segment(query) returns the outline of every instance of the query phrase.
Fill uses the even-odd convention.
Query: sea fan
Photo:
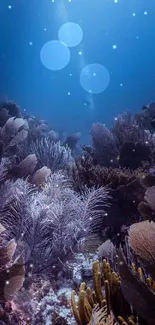
[[[26,178],[31,175],[33,175],[34,172],[36,168],[37,164],[38,163],[37,158],[35,154],[29,154],[24,160],[19,163],[21,164],[15,165],[9,170],[9,174],[16,177],[17,178]]]
[[[51,170],[45,166],[43,166],[43,167],[37,170],[33,176],[31,180],[31,182],[35,185],[39,187],[39,186],[43,186],[48,179],[51,174]]]
[[[142,222],[131,225],[129,231],[129,245],[133,250],[135,254],[139,257],[145,266],[147,270],[152,276],[155,280],[155,255],[154,251],[155,245],[155,223],[151,221],[151,223],[147,220]]]
[[[21,118],[19,118],[11,117],[11,119],[10,117],[2,128],[1,127],[0,134],[0,138],[4,143],[4,153],[5,155],[8,154],[8,150],[16,145],[17,145],[26,139],[28,135],[28,125],[27,121]]]
[[[0,286],[0,301],[3,302],[10,300],[12,300],[13,297],[22,286],[23,285],[25,269],[24,271],[23,261],[22,258],[18,257],[15,261],[14,257],[17,246],[15,240],[13,239],[8,242],[6,242],[1,236],[0,241],[0,279],[1,277]],[[0,225],[2,230],[1,233],[5,232],[5,228]]]

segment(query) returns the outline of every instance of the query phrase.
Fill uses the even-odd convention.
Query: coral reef
[[[154,325],[155,321],[154,305],[155,301],[155,259],[154,255],[155,239],[155,142],[154,124],[155,104],[151,103],[140,113],[133,115],[129,113],[116,117],[111,130],[100,123],[93,123],[91,130],[91,145],[81,145],[80,151],[77,145],[80,140],[80,132],[69,135],[59,133],[44,120],[39,120],[32,115],[25,114],[15,102],[8,101],[0,103],[0,277],[0,324],[15,325],[75,325],[75,321],[79,325],[117,325]],[[80,284],[78,298],[75,293]]]

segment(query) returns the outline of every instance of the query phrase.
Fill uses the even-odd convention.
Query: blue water
[[[24,0],[0,0],[0,9],[0,98],[14,99],[24,109],[29,113],[48,120],[53,129],[64,131],[68,133],[81,131],[83,135],[83,141],[87,143],[90,126],[95,120],[110,126],[114,117],[128,108],[133,112],[140,110],[143,104],[147,104],[155,99],[155,0],[149,0],[107,0],[63,0]],[[83,38],[81,43],[75,47],[70,49],[71,57],[69,64],[63,69],[59,71],[48,70],[42,63],[40,57],[41,50],[45,43],[58,38],[58,30],[65,22],[73,22],[78,23],[83,32]],[[90,94],[83,89],[80,83],[80,73],[83,65],[98,63],[106,67],[110,75],[110,82],[106,90],[99,94]]]

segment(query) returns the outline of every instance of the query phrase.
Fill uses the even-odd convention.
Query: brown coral
[[[75,291],[72,292],[71,300],[73,313],[75,318],[78,325],[84,325],[91,324],[91,319],[94,319],[94,312],[97,312],[96,317],[96,321],[99,321],[94,323],[94,325],[114,324],[114,314],[116,318],[121,314],[121,318],[126,318],[126,316],[131,314],[130,306],[125,302],[121,292],[119,276],[111,270],[110,265],[104,260],[101,266],[98,260],[93,263],[93,284],[94,292],[90,288],[86,288],[86,283],[81,283],[78,296],[78,303],[76,306],[75,295]],[[104,282],[104,291],[102,285]],[[94,309],[95,305],[97,307]],[[111,311],[112,308],[113,314]],[[125,323],[128,325],[129,323]],[[101,319],[103,322],[102,324]]]
[[[80,191],[81,190],[86,186],[88,187],[97,186],[95,187],[109,185],[112,189],[116,189],[117,188],[121,185],[126,185],[134,180],[143,178],[145,176],[147,167],[145,166],[134,171],[133,172],[127,169],[114,168],[110,167],[103,167],[99,165],[94,165],[91,157],[86,155],[80,158],[76,159],[76,165],[72,172],[72,175],[74,183],[75,189]]]
[[[155,223],[151,221],[151,223],[147,220],[142,222],[131,225],[129,231],[129,237],[128,239],[129,245],[133,250],[136,255],[141,259],[145,266],[149,271],[152,275],[155,280]]]

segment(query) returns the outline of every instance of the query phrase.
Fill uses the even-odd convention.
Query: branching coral
[[[119,277],[116,273],[112,271],[109,264],[104,260],[100,267],[99,261],[93,262],[93,282],[94,292],[88,287],[87,289],[85,283],[81,283],[78,295],[78,302],[76,306],[75,297],[75,291],[72,291],[72,295],[71,300],[73,313],[75,318],[78,325],[82,325],[93,324],[97,325],[114,324],[116,318],[118,319],[120,324],[132,324],[135,325],[134,321],[131,323],[130,320],[132,318],[131,313],[130,305],[125,301],[121,292],[120,281]],[[104,284],[104,289],[103,291],[102,284]],[[127,321],[125,323],[124,317]]]
[[[126,142],[131,142],[135,143],[139,142],[143,142],[143,143],[149,140],[150,138],[150,134],[145,129],[140,127],[137,122],[134,116],[129,112],[117,117],[115,120],[114,125],[111,131],[116,141],[118,149],[119,148]]]
[[[135,180],[140,179],[144,177],[148,168],[148,166],[144,166],[134,171],[132,171],[128,169],[115,168],[109,167],[109,168],[98,165],[94,166],[92,159],[90,156],[82,156],[84,157],[77,158],[75,161],[75,166],[72,170],[72,177],[74,185],[76,191],[80,191],[86,187],[91,187],[95,186],[96,188],[99,186],[104,186],[108,185],[111,189],[115,189],[119,187],[121,185],[126,185]]]
[[[136,268],[136,263],[128,264],[121,248],[118,255],[118,264],[115,266],[118,267],[119,274],[112,271],[110,265],[104,259],[100,266],[99,261],[93,262],[93,282],[94,292],[88,286],[87,288],[85,283],[81,283],[78,295],[78,302],[76,305],[75,296],[75,291],[72,291],[71,303],[74,316],[78,325],[83,325],[92,324],[99,325],[101,320],[101,324],[114,324],[115,320],[117,324],[128,325],[133,325],[137,324],[136,319],[139,319],[138,324],[141,325],[145,324],[150,325],[154,325],[155,313],[154,307],[155,297],[155,290],[154,281],[150,278],[146,278],[141,267]],[[95,319],[94,311],[98,311],[97,315],[97,319]]]
[[[39,137],[35,139],[37,140],[31,141],[25,141],[27,142],[20,144],[22,145],[18,147],[18,155],[21,160],[25,158],[25,155],[34,154],[36,154],[38,161],[38,167],[42,167],[45,166],[49,168],[54,172],[58,171],[59,170],[65,170],[71,168],[74,164],[74,160],[71,154],[71,150],[67,147],[61,146],[60,142],[54,143],[51,141],[49,137],[43,137],[39,138]]]
[[[144,196],[145,190],[141,183],[141,179],[142,180],[146,173],[146,167],[140,168],[132,172],[129,170],[122,170],[119,168],[110,168],[102,167],[98,165],[94,166],[91,159],[87,157],[76,160],[76,169],[73,169],[73,183],[76,191],[82,192],[87,184],[90,188],[95,185],[95,187],[108,185],[110,198],[107,202],[111,203],[110,206],[105,209],[105,217],[101,220],[104,220],[100,228],[101,231],[108,227],[108,238],[117,240],[119,245],[121,238],[121,228],[124,226],[129,226],[133,222],[139,221],[139,213],[137,209],[137,205],[142,201]]]
[[[7,181],[1,188],[1,207],[0,220],[6,228],[8,238],[15,238],[19,241],[21,250],[28,265],[33,264],[34,272],[39,272],[58,263],[68,256],[81,239],[85,238],[88,232],[100,222],[104,215],[104,209],[108,194],[106,189],[102,188],[90,190],[85,192],[82,197],[78,195],[70,188],[70,184],[66,178],[60,173],[54,173],[51,177],[43,189],[39,191],[35,188],[31,187],[28,182],[19,179],[15,182],[11,181]]]

